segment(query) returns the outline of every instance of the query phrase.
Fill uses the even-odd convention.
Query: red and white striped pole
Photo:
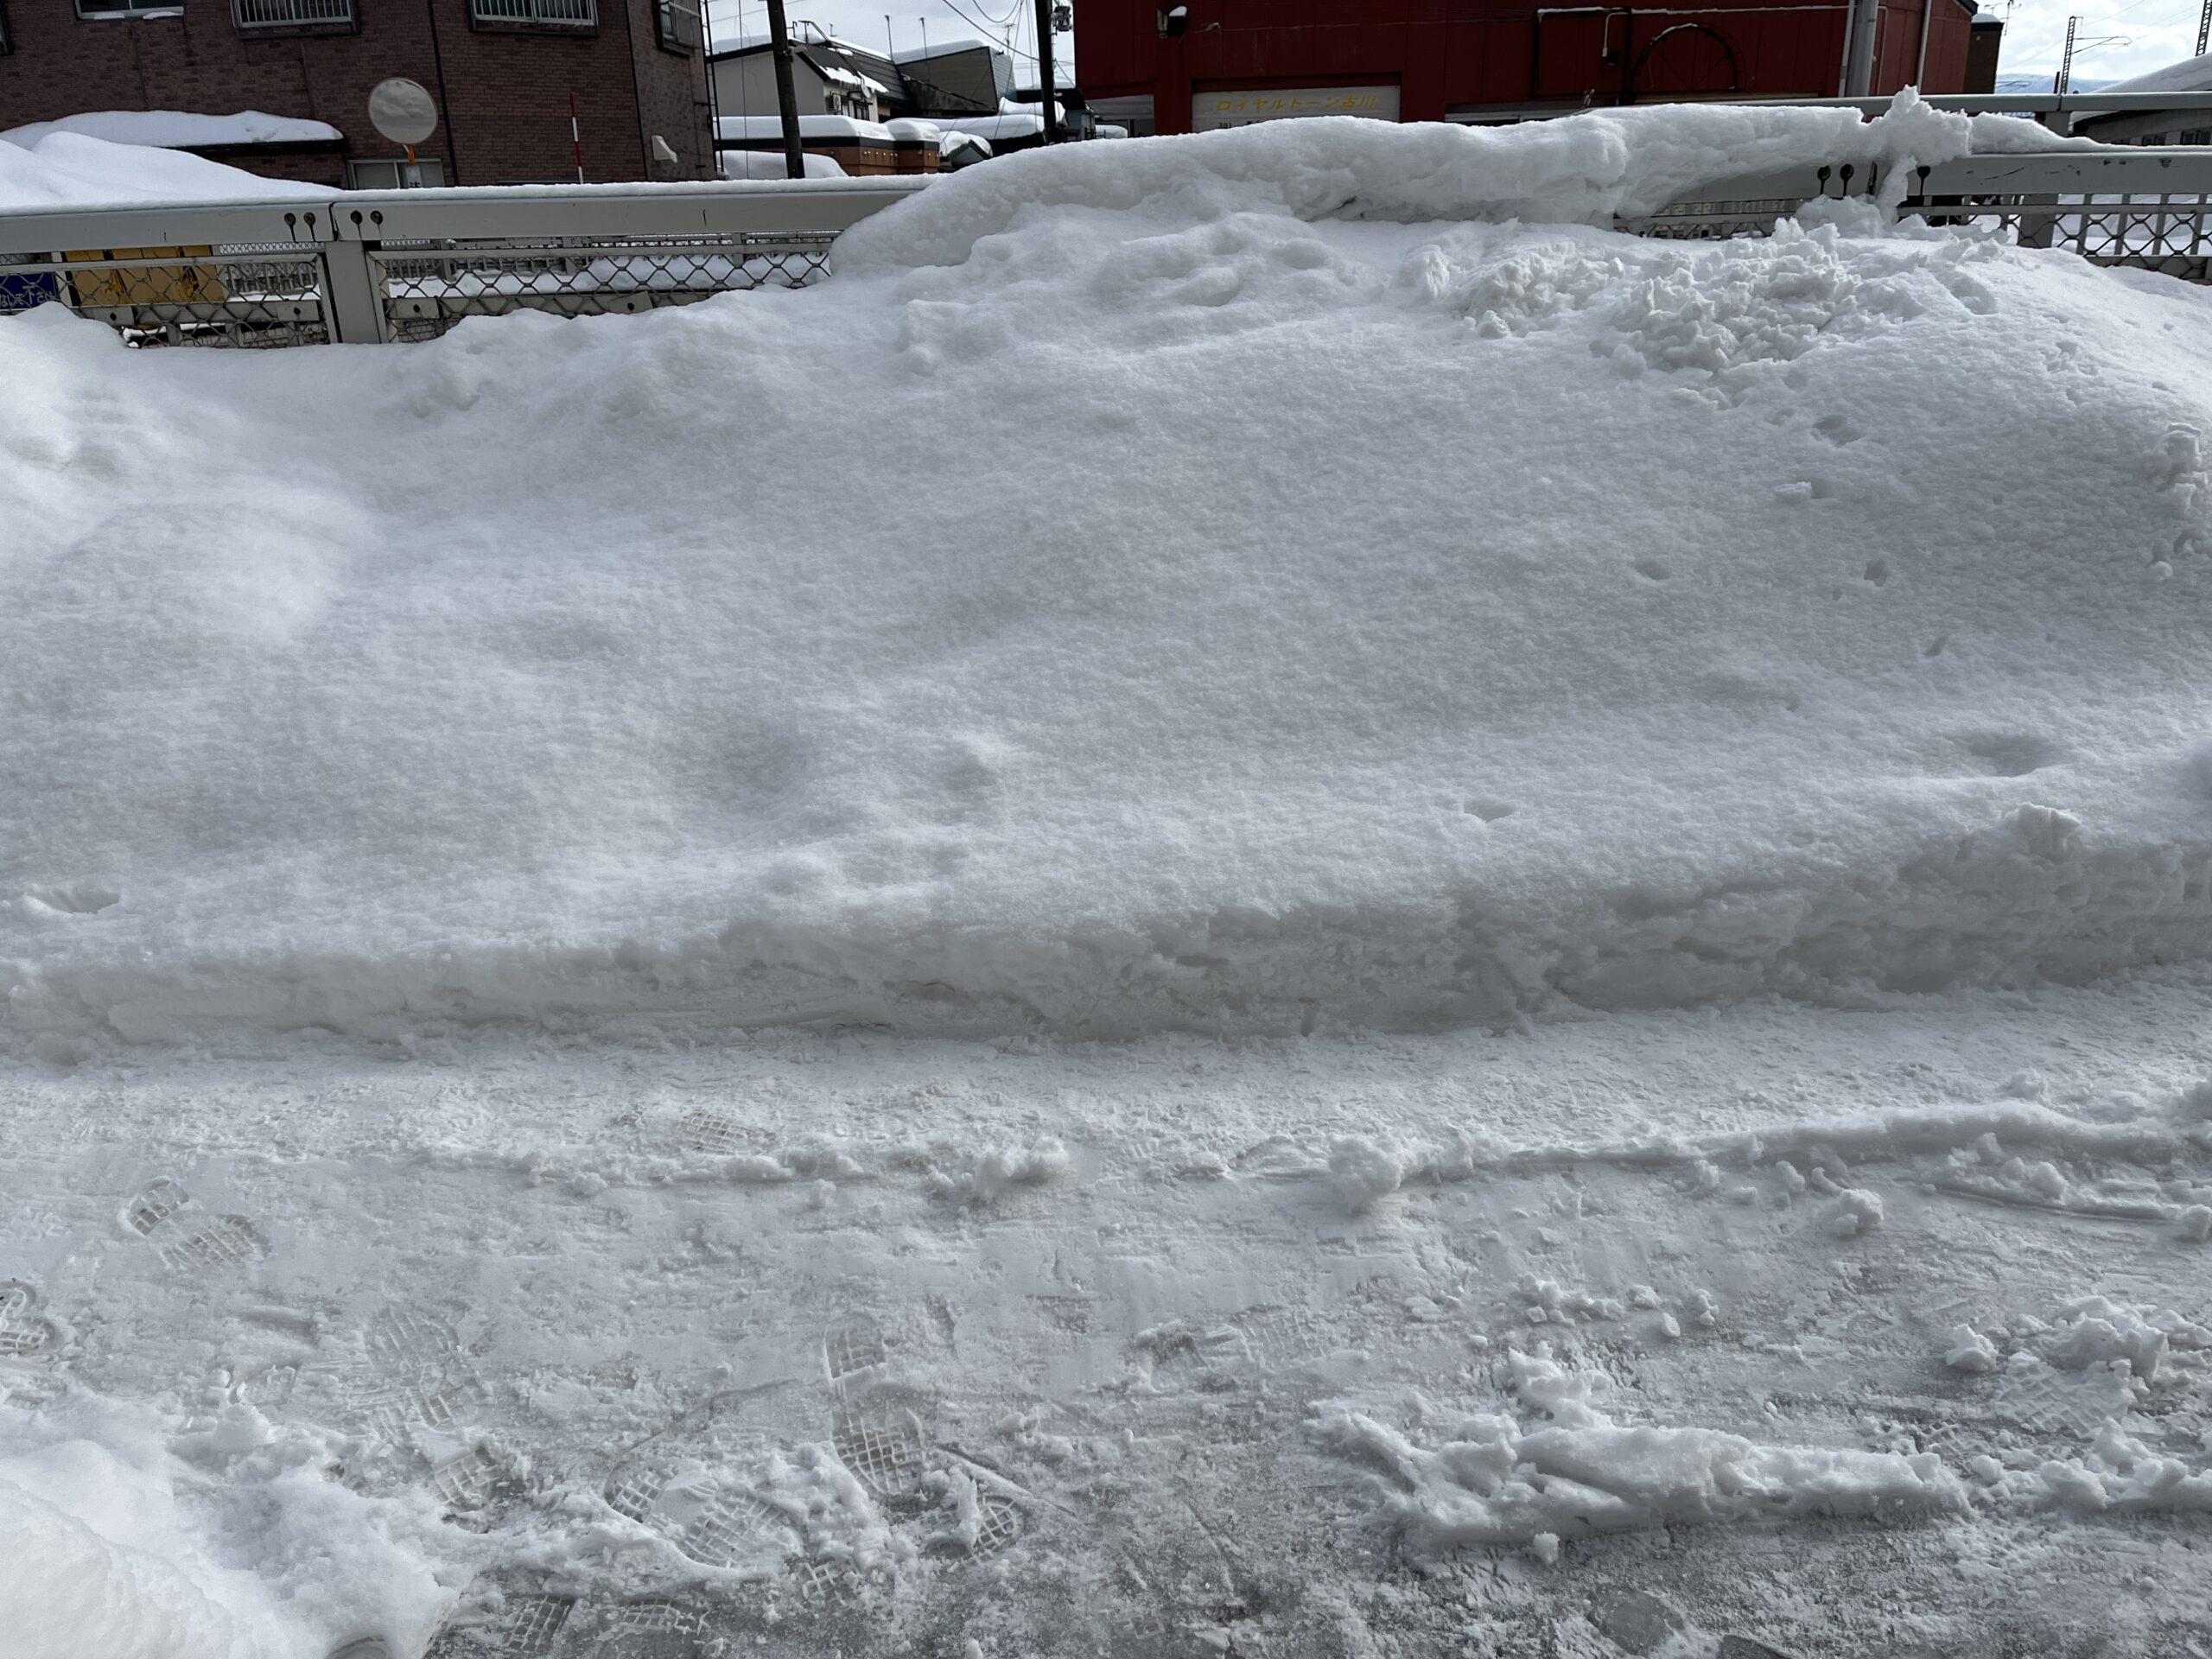
[[[572,90],[569,95],[569,103],[571,123],[573,157],[576,173],[576,181],[580,184],[584,183],[584,175],[580,130],[575,94]]]

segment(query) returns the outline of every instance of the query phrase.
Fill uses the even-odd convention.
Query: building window
[[[658,42],[664,49],[689,53],[699,47],[702,39],[699,0],[657,0],[656,10]]]
[[[233,0],[234,20],[241,30],[353,24],[355,18],[353,0]]]
[[[346,186],[353,189],[394,190],[406,188],[406,162],[402,158],[352,159],[346,162]],[[446,183],[442,159],[432,156],[421,156],[417,162],[423,188],[441,188]]]
[[[470,0],[470,14],[473,23],[533,28],[591,29],[597,26],[596,0]]]
[[[182,6],[175,0],[75,0],[76,14],[81,20],[94,21],[124,19],[134,17],[175,17],[182,16]]]

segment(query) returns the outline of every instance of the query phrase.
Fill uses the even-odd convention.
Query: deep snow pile
[[[1884,231],[1847,207],[1730,244],[1637,240],[1592,225],[1726,176],[1809,158],[1941,159],[1976,140],[1955,117],[1683,108],[1486,132],[1320,122],[1021,157],[945,181],[848,234],[832,281],[636,319],[493,321],[411,350],[130,354],[99,326],[38,314],[0,329],[0,649],[12,715],[0,733],[0,874],[10,1028],[48,1046],[235,1019],[373,1030],[430,1018],[684,1010],[707,1020],[865,1018],[939,1029],[1440,1024],[1780,989],[1824,997],[2086,975],[2203,949],[2212,916],[2212,729],[2198,682],[2212,550],[2202,293],[1951,231]]]

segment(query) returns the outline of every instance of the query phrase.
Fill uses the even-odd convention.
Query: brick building
[[[372,129],[365,111],[371,88],[387,77],[409,77],[429,89],[441,107],[439,130],[420,149],[427,183],[574,182],[578,165],[570,132],[573,99],[586,181],[711,178],[714,150],[696,0],[0,0],[0,130],[90,111],[163,110],[219,115],[249,110],[327,123],[343,136],[334,140],[196,147],[199,152],[265,175],[334,185],[393,184],[399,152]]]
[[[1974,0],[1664,0],[1660,5],[1548,3],[1530,0],[1085,0],[1077,47],[1078,80],[1098,118],[1142,131],[1175,132],[1300,114],[1359,114],[1384,119],[1494,121],[1554,114],[1586,106],[1695,99],[1824,97],[1888,93],[1912,83],[1930,92],[1961,92],[1993,68],[1998,28],[1981,30],[1971,67],[1969,39],[1978,22]]]

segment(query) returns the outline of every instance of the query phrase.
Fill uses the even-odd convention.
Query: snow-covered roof
[[[0,137],[26,147],[54,131],[69,131],[119,144],[172,149],[341,141],[340,129],[321,121],[276,116],[253,110],[220,115],[170,111],[111,111],[86,112],[1,131]]]
[[[2188,59],[2127,79],[2106,84],[2097,90],[2112,93],[2161,92],[2212,91],[2212,54]]]
[[[224,201],[272,197],[321,196],[337,194],[329,188],[270,179],[194,155],[160,146],[118,143],[65,129],[24,137],[38,129],[21,128],[0,136],[0,210],[181,200]]]
[[[1007,112],[991,116],[961,116],[936,118],[943,127],[995,140],[1006,140],[1041,134],[1045,126],[1042,114],[1034,112]]]
[[[788,180],[785,158],[779,153],[772,151],[724,150],[719,155],[721,175],[727,179],[741,179],[772,182]],[[846,177],[843,168],[834,157],[810,152],[802,157],[803,175],[805,179]]]
[[[894,135],[883,124],[837,115],[802,115],[798,119],[803,138],[843,138],[891,143]],[[725,141],[741,142],[779,138],[783,130],[779,116],[724,116],[716,124],[718,138]]]
[[[885,124],[887,130],[896,139],[911,142],[916,140],[932,142],[939,140],[942,135],[939,123],[931,120],[901,118]]]
[[[911,48],[894,53],[893,61],[902,64],[978,51],[986,51],[1005,55],[1005,47],[973,37],[960,37],[947,41],[934,41],[925,47]]]

